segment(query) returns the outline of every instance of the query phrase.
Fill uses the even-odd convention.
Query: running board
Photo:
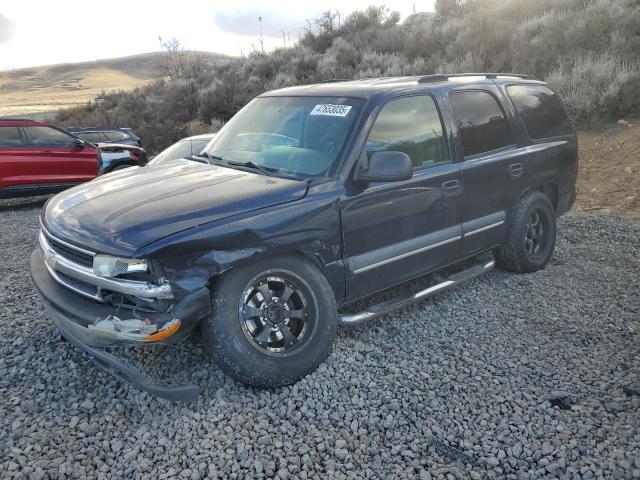
[[[432,297],[442,292],[481,275],[493,269],[496,261],[492,260],[468,268],[460,272],[454,274],[434,285],[405,298],[393,299],[371,306],[367,310],[353,314],[339,314],[338,319],[338,325],[356,325],[386,314],[395,310]]]

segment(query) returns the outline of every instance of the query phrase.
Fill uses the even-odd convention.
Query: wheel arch
[[[267,250],[257,255],[241,259],[228,265],[222,270],[211,275],[208,282],[208,287],[211,289],[225,274],[234,269],[259,261],[269,258],[275,259],[284,257],[296,257],[316,267],[326,279],[333,291],[337,303],[340,303],[344,298],[344,271],[342,265],[337,262],[326,262],[318,252],[299,248],[287,251],[277,251]]]
[[[523,191],[514,203],[511,209],[511,217],[516,207],[522,200],[526,195],[532,192],[540,192],[546,195],[549,199],[557,215],[558,210],[559,196],[559,186],[555,183],[549,182],[542,184],[534,185],[527,188]]]

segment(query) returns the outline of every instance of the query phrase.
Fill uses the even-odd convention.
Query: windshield
[[[261,167],[276,169],[286,175],[301,176],[305,177],[321,175],[335,162],[342,149],[362,105],[363,101],[358,99],[334,97],[264,97],[255,99],[231,119],[205,151],[211,156],[219,157],[224,161],[245,163],[250,162]]]
[[[152,159],[148,164],[153,165],[160,163],[184,158],[196,154],[200,153],[210,140],[211,139],[194,139],[192,140],[184,139],[168,147]]]

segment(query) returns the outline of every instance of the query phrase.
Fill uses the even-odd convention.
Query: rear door
[[[406,181],[372,183],[344,197],[341,201],[345,263],[347,267],[347,299],[355,299],[415,277],[457,259],[460,251],[461,229],[458,216],[458,207],[462,189],[459,165],[453,162],[451,150],[442,120],[433,97],[429,95],[414,95],[389,100],[381,109],[370,131],[360,158],[363,162],[375,151],[401,151],[409,155],[414,166],[413,177]]]
[[[84,182],[96,177],[98,172],[97,151],[94,146],[76,146],[74,137],[61,130],[45,125],[24,127],[32,146],[34,162],[39,180],[43,187],[57,185],[71,185]]]
[[[8,192],[4,189],[15,190],[25,190],[30,189],[35,191],[37,189],[38,179],[33,167],[32,150],[25,140],[24,136],[19,126],[0,126],[0,188],[4,194]]]
[[[499,100],[501,94],[495,86],[489,85],[480,88],[476,86],[457,88],[449,93],[449,98],[457,128],[463,182],[465,191],[465,200],[461,208],[461,216],[463,239],[463,249],[466,256],[496,245],[501,242],[509,222],[513,205],[528,185],[526,165],[527,153],[513,128],[512,111],[505,112]]]

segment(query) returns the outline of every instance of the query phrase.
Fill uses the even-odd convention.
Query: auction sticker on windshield
[[[322,104],[321,104],[317,104],[310,113],[310,115],[323,115],[344,117],[348,114],[352,107],[349,105]]]

